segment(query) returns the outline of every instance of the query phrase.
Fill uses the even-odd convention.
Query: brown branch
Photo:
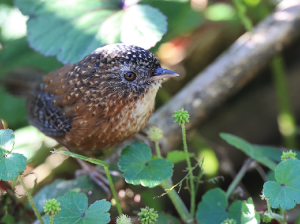
[[[178,125],[173,123],[172,115],[174,111],[183,108],[189,111],[190,117],[190,121],[187,125],[187,131],[193,128],[205,119],[210,112],[218,106],[230,96],[242,88],[247,83],[263,68],[269,63],[272,57],[283,50],[300,36],[300,5],[299,1],[291,0],[286,0],[279,3],[277,11],[262,21],[254,30],[252,35],[247,33],[240,37],[233,45],[202,72],[199,74],[167,103],[156,111],[150,119],[149,124],[157,126],[163,130],[164,138],[162,142],[165,152],[174,148],[181,140],[181,130]],[[126,145],[131,144],[129,140],[120,145],[116,151],[109,159],[110,162],[116,161],[122,148]]]

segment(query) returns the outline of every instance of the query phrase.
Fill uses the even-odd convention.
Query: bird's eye
[[[132,72],[126,72],[124,75],[125,79],[128,81],[132,81],[136,79],[136,74]]]

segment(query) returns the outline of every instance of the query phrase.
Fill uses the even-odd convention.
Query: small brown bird
[[[178,76],[179,75],[166,69],[162,69],[158,60],[153,54],[148,51],[136,46],[121,44],[112,44],[97,49],[86,57],[81,61],[75,64],[65,66],[51,72],[42,80],[30,85],[31,90],[26,92],[27,98],[27,113],[30,124],[36,127],[45,134],[55,139],[62,144],[68,147],[72,147],[82,150],[94,150],[106,148],[119,143],[131,137],[145,126],[154,110],[155,100],[156,93],[161,85],[161,81],[165,78]],[[9,87],[9,81],[5,82]]]

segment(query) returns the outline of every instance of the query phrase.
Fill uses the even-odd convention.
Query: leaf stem
[[[183,202],[175,190],[174,188],[167,193],[175,207],[180,216],[185,223],[193,223],[193,218],[191,218],[188,210]],[[171,179],[170,178],[167,180],[163,180],[161,184],[162,187],[165,191],[166,189],[170,189],[173,187],[171,183]],[[156,152],[158,157],[161,158],[162,158],[158,141],[155,141]]]
[[[194,217],[195,211],[195,195],[194,176],[192,171],[191,173],[192,169],[190,158],[188,154],[187,144],[186,140],[186,136],[185,123],[181,124],[182,132],[183,144],[184,150],[186,154],[186,160],[188,167],[188,171],[190,172],[190,186],[191,202],[190,211],[191,217]]]
[[[112,180],[111,176],[109,172],[109,170],[107,166],[104,166],[104,169],[106,173],[107,178],[109,182],[110,188],[112,192],[114,198],[116,202],[116,207],[119,214],[120,215],[124,214],[122,212],[122,211],[118,198],[114,185],[113,181]]]
[[[247,8],[246,7],[242,2],[241,0],[233,0],[233,2],[237,10],[237,13],[240,18],[242,23],[248,32],[252,32],[253,30],[253,26],[252,22],[249,18],[248,16],[247,18],[246,12]]]
[[[271,206],[268,199],[266,197],[265,199],[267,203],[267,206],[268,212],[270,216],[273,216],[272,209],[271,211]]]
[[[44,222],[42,218],[41,217],[40,213],[38,211],[36,206],[30,193],[20,175],[18,175],[18,179],[25,191],[29,201],[31,205],[36,216],[40,222],[42,224],[44,224]]]
[[[50,224],[53,224],[54,216],[53,214],[51,217],[50,215]]]
[[[295,117],[292,111],[291,105],[288,92],[286,77],[286,73],[284,69],[284,65],[282,57],[279,54],[272,59],[271,64],[271,68],[275,85],[276,92],[277,96],[279,109],[278,122],[279,129],[283,137],[283,139],[287,148],[297,148],[296,137],[295,132],[296,134],[296,126]]]
[[[287,224],[287,211],[285,210],[283,210],[283,219],[282,223],[279,224]]]
[[[248,168],[253,160],[252,158],[248,158],[233,181],[230,185],[226,193],[226,198],[228,199],[229,197],[232,193],[236,187],[240,182],[241,180],[244,176],[247,171]]]
[[[194,217],[190,215],[188,210],[183,202],[176,191],[174,190],[176,189],[173,189],[167,192],[168,195],[175,207],[180,216],[184,222],[185,223],[194,223]],[[161,184],[161,185],[163,188],[164,189],[170,189],[172,188],[172,184],[168,181],[170,180],[163,180]]]
[[[156,153],[159,158],[162,158],[159,146],[159,142],[157,141],[155,141]]]

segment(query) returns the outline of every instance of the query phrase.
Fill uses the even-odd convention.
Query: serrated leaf
[[[123,7],[123,2],[118,0],[109,1],[103,0],[89,0],[88,4],[83,0],[51,0],[47,1],[25,0],[16,0],[15,3],[25,15],[29,15],[29,20],[27,21],[28,39],[30,46],[37,51],[47,56],[51,56],[56,55],[59,61],[66,63],[74,63],[80,61],[87,55],[99,47],[108,44],[123,42],[127,44],[133,44],[141,47],[148,48],[156,44],[167,30],[167,25],[165,16],[156,9],[149,6],[134,5],[127,7]]]
[[[252,198],[248,198],[248,200],[242,202],[242,209],[241,224],[259,224],[260,222],[260,216],[258,212],[256,212]]]
[[[13,149],[15,141],[14,140],[15,137],[13,131],[9,129],[1,129],[0,132],[0,151],[2,150],[10,152]]]
[[[33,199],[36,205],[39,212],[42,213],[44,204],[48,199],[57,198],[75,189],[81,192],[88,193],[89,191],[92,192],[92,198],[102,198],[106,196],[106,193],[100,188],[96,186],[95,185],[88,175],[83,175],[78,177],[73,180],[68,180],[58,179],[43,188],[35,195]]]
[[[263,193],[266,198],[268,198],[270,203],[273,208],[277,208],[280,207],[286,210],[294,208],[296,204],[300,204],[300,174],[299,176],[300,168],[300,161],[296,159],[289,159],[279,163],[275,171],[275,177],[276,181],[269,181],[264,184],[263,189]]]
[[[263,165],[267,166],[269,169],[274,170],[277,166],[277,164],[267,157],[259,150],[253,145],[243,139],[238,137],[231,134],[224,133],[220,133],[220,137],[226,141],[231,145],[232,145],[241,150],[246,154]]]
[[[12,180],[20,173],[26,169],[26,162],[27,158],[22,155],[17,153],[11,153],[12,150],[14,146],[14,135],[12,130],[8,129],[1,129],[0,132],[0,180],[5,180],[3,181]]]
[[[110,208],[110,203],[105,200],[101,200],[97,201],[88,207],[88,201],[87,197],[84,193],[80,193],[70,192],[61,197],[57,198],[57,201],[62,204],[60,206],[61,210],[59,214],[54,217],[54,223],[58,223],[71,224],[75,223],[78,224],[86,224],[90,223],[97,224],[106,224],[110,222],[110,215],[108,212]],[[45,224],[50,224],[50,218],[47,214],[45,217]]]
[[[160,184],[162,180],[168,179],[172,176],[173,172],[173,163],[165,159],[156,159],[150,161],[151,157],[151,149],[145,143],[139,142],[134,142],[133,144],[123,149],[120,159],[118,163],[119,169],[124,173],[123,175],[126,181],[131,184],[137,185],[141,184],[141,185],[150,187],[154,187]]]
[[[26,161],[27,159],[22,154],[14,153],[10,153],[10,154],[6,151],[0,150],[0,180],[9,181],[7,180],[12,180],[19,175],[19,173],[23,172],[26,168]]]
[[[216,188],[211,190],[210,190],[205,193],[202,198],[202,200],[198,205],[196,215],[196,219],[199,223],[204,224],[217,224],[227,219],[233,219],[237,221],[237,224],[241,224],[241,211],[242,203],[241,201],[237,201],[233,202],[228,208],[228,201],[227,201],[225,192],[220,189],[221,188]]]
[[[167,156],[167,160],[168,160],[173,163],[178,163],[186,160],[186,153],[182,151],[176,150],[169,152]],[[194,156],[194,154],[192,153],[188,153],[188,155],[190,158]]]
[[[161,40],[162,36],[166,33],[167,29],[167,23],[166,18],[159,10],[148,5],[133,5],[126,10],[123,16],[122,23],[122,29],[121,40],[122,42],[135,45],[148,49],[154,46],[157,42]]]

